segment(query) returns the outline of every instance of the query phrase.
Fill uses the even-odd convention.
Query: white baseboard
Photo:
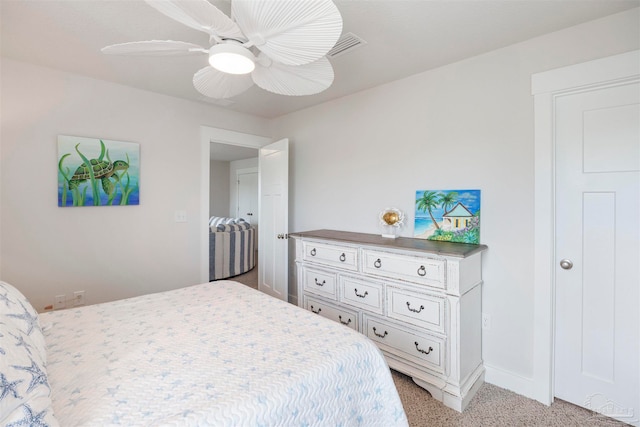
[[[485,364],[485,382],[489,383],[535,400],[534,386],[534,382],[532,378],[527,378],[515,373],[511,372]]]

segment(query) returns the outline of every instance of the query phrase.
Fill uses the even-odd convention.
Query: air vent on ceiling
[[[326,56],[330,58],[334,58],[338,56],[342,55],[353,50],[360,46],[367,44],[367,42],[362,39],[354,34],[349,32],[342,35],[336,43],[334,47],[328,52]]]

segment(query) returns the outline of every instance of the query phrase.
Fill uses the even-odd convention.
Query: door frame
[[[263,146],[269,144],[272,140],[272,138],[207,126],[200,126],[201,159],[200,206],[200,215],[198,221],[198,229],[201,230],[200,252],[201,256],[200,261],[200,279],[201,283],[205,283],[209,281],[209,234],[204,231],[208,229],[209,218],[210,164],[210,143],[221,143],[238,146],[259,149]]]
[[[534,191],[534,309],[533,398],[547,405],[554,401],[554,367],[555,291],[556,282],[555,273],[555,157],[554,113],[556,98],[571,92],[576,92],[610,84],[618,84],[640,79],[640,50],[625,53],[532,75],[532,93],[534,99],[535,132],[534,141],[534,154],[535,168]]]

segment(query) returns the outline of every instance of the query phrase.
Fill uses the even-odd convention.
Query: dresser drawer
[[[428,368],[437,372],[444,373],[445,366],[444,359],[445,344],[444,339],[426,334],[415,332],[394,324],[374,318],[365,315],[364,320],[365,334],[379,346],[383,350]]]
[[[357,313],[344,309],[310,297],[304,296],[304,308],[328,319],[342,324],[357,331],[358,329],[358,317]]]
[[[369,274],[405,280],[444,289],[445,287],[445,261],[416,256],[395,254],[379,251],[369,250],[365,249],[363,252],[363,272]]]
[[[376,344],[385,357],[389,366],[412,377],[415,383],[430,391],[434,397],[457,411],[462,411],[483,381],[481,314],[481,252],[487,248],[483,245],[461,245],[435,241],[427,242],[417,239],[383,239],[379,235],[329,230],[316,230],[291,234],[296,240],[296,288],[300,307],[364,334]],[[317,322],[326,322],[318,317]]]
[[[445,298],[413,291],[405,288],[400,285],[395,285],[387,284],[386,292],[387,310],[387,316],[391,318],[425,328],[438,333],[445,333]]]
[[[310,268],[305,266],[303,269],[303,285],[305,292],[309,292],[315,294],[324,296],[336,300],[337,296],[336,292],[337,286],[337,275],[338,274],[318,269]]]
[[[347,276],[340,276],[339,280],[340,292],[340,301],[375,313],[382,314],[384,309],[383,304],[384,284]]]
[[[358,271],[358,249],[355,247],[327,244],[305,241],[303,244],[303,260],[305,261],[354,271]]]

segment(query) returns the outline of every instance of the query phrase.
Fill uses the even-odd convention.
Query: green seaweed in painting
[[[102,184],[102,189],[107,196],[107,205],[111,206],[117,194],[118,194],[116,186],[120,183],[123,174],[129,175],[129,156],[127,153],[127,161],[117,160],[112,164],[108,149],[107,152],[107,164],[113,165],[113,175],[107,174],[101,178]],[[121,203],[124,198],[124,191],[122,191],[123,196],[120,205],[125,205],[128,203]],[[110,180],[111,176],[115,180],[115,184]],[[118,175],[119,170],[123,171]]]
[[[110,154],[103,141],[99,139],[100,145],[100,155],[94,159],[90,159],[81,151],[79,142],[74,148],[82,161],[70,178],[70,169],[64,165],[65,160],[72,154],[68,153],[62,155],[58,163],[58,167],[61,176],[60,201],[60,206],[67,206],[68,193],[71,192],[73,206],[85,206],[87,199],[87,190],[91,188],[91,198],[93,206],[106,205],[113,205],[120,187],[121,196],[120,205],[127,205],[132,192],[138,189],[138,184],[131,186],[129,172],[130,159],[128,153],[125,153],[127,161],[119,160],[112,161]],[[122,184],[123,177],[126,177],[126,185]],[[101,196],[100,187],[106,197]],[[101,186],[97,185],[100,181]]]
[[[58,164],[58,168],[64,180],[62,187],[61,202],[62,207],[67,205],[67,195],[70,190],[72,197],[72,206],[83,206],[86,195],[86,186],[81,193],[77,183],[72,177],[69,177],[70,169],[63,165],[65,159],[71,155],[69,152],[61,157]]]
[[[105,146],[102,140],[100,140],[101,146],[101,152],[100,156],[98,160],[92,159],[91,161],[87,159],[85,155],[78,149],[79,143],[74,147],[76,151],[84,162],[82,166],[77,170],[80,170],[84,165],[84,170],[88,171],[90,179],[92,189],[93,193],[93,203],[95,207],[100,205],[99,193],[97,183],[94,172],[94,167],[100,162],[101,162],[105,152]],[[76,175],[78,172],[76,170]]]
[[[63,163],[66,158],[71,155],[68,153],[61,157],[58,163],[58,168],[64,180],[62,188],[61,201],[62,206],[67,206],[67,194],[69,190],[69,183],[70,179],[69,177],[70,169],[66,166],[63,170]],[[72,194],[73,200],[73,206],[77,206],[76,198]]]
[[[120,175],[116,174],[114,175],[117,177],[116,182],[120,185],[122,196],[120,203],[120,205],[128,205],[129,198],[132,192],[138,188],[138,184],[132,187],[130,185],[130,178],[129,174],[128,169],[125,169]],[[123,177],[124,175],[126,178],[126,185],[122,185]],[[130,163],[129,155],[126,153],[127,163]]]

